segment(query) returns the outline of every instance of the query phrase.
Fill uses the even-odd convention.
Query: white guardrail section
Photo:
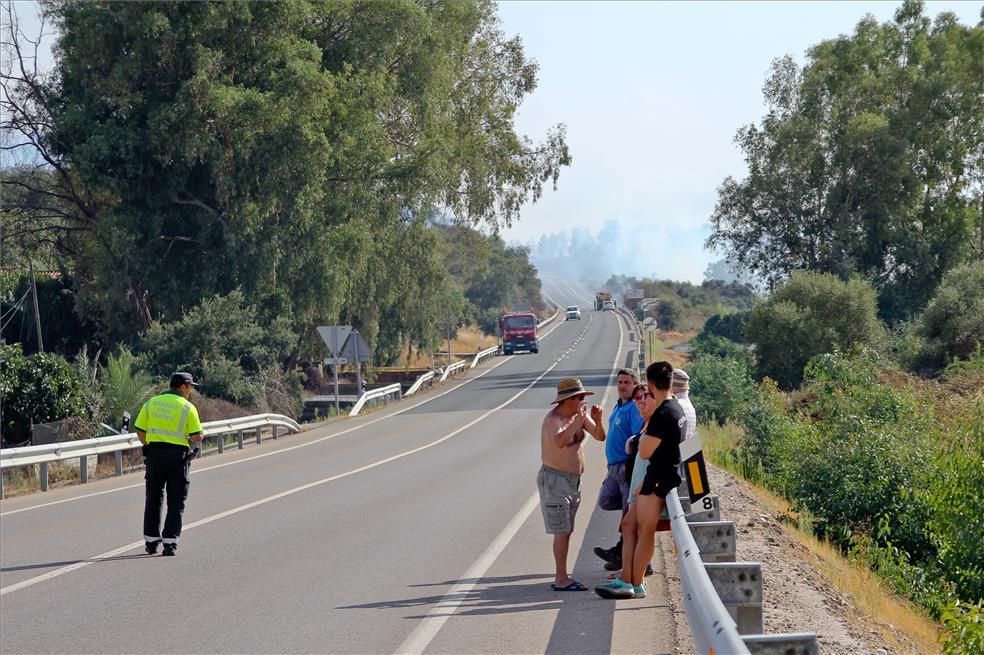
[[[445,382],[451,373],[462,369],[470,363],[466,360],[461,360],[444,368],[442,375],[439,381],[441,383]]]
[[[556,319],[560,312],[560,308],[558,307],[554,314],[549,317],[543,321],[537,324],[537,328],[539,329]]]
[[[676,490],[672,490],[666,497],[667,507],[671,522],[672,533],[676,546],[684,606],[694,642],[699,653],[717,653],[737,655],[749,655],[750,652],[738,632],[737,625],[722,602],[706,571],[698,548],[690,529]]]
[[[484,359],[496,355],[499,351],[499,345],[497,345],[481,351],[477,353],[473,359],[469,368],[474,368]]]
[[[431,380],[435,377],[436,373],[435,371],[429,371],[423,374],[418,377],[410,388],[402,395],[405,397],[411,396],[420,390],[424,382]]]
[[[395,396],[397,400],[402,399],[402,386],[398,383],[393,384],[366,392],[361,395],[349,413],[349,416],[357,416],[367,401],[388,396]]]
[[[142,447],[135,432],[88,439],[50,444],[0,449],[0,470],[37,464],[41,465],[41,489],[46,492],[48,486],[47,473],[47,463],[78,458],[80,462],[80,476],[83,483],[87,482],[88,472],[87,457],[112,452],[117,453],[116,464],[116,475],[122,475],[122,452]],[[301,426],[291,418],[277,414],[262,414],[203,423],[203,437],[237,433],[239,448],[243,447],[242,434],[247,431],[255,431],[257,444],[261,442],[261,430],[272,427],[273,437],[277,439],[279,428],[286,428],[288,432],[301,432]],[[223,452],[223,440],[219,439],[218,451]],[[2,498],[2,487],[0,487],[0,498]]]

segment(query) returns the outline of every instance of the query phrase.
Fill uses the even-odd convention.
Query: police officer
[[[163,556],[174,556],[182,525],[182,517],[188,492],[190,462],[195,453],[190,450],[190,441],[202,442],[202,428],[197,409],[188,399],[194,386],[198,386],[189,372],[176,372],[171,377],[169,390],[148,400],[141,409],[134,425],[138,437],[143,444],[146,464],[145,482],[146,494],[143,531],[146,553],[155,555],[159,544],[163,543]],[[161,508],[166,487],[167,511],[162,534],[160,528]]]

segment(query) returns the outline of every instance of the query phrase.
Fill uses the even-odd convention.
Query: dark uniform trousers
[[[184,510],[189,488],[189,476],[190,462],[186,462],[187,448],[155,443],[148,446],[145,471],[146,495],[143,532],[146,538],[160,536],[164,544],[177,543],[182,527],[182,514]],[[161,509],[166,488],[167,511],[162,534],[160,530]]]

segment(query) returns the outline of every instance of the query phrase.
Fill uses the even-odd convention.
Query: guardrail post
[[[687,524],[698,547],[703,562],[736,562],[736,530],[734,521],[707,521]]]
[[[279,434],[279,426],[274,425],[273,427],[272,425],[272,437],[274,440],[278,439]]]
[[[3,477],[3,473],[1,469],[0,471],[0,499],[4,499]]]
[[[244,434],[242,430],[237,431],[237,437],[238,449],[243,449],[244,445]]]
[[[819,647],[815,633],[790,633],[788,634],[764,635],[745,635],[741,638],[752,655],[820,655]]]
[[[262,433],[261,428],[257,427],[255,433],[255,440],[257,445],[260,445],[262,442]]]
[[[49,485],[48,466],[48,462],[43,462],[39,464],[39,477],[41,489],[43,491],[47,491]]]
[[[115,476],[120,477],[123,473],[123,454],[121,450],[114,451],[114,460]]]
[[[89,456],[83,455],[80,458],[80,481],[82,485],[88,482],[88,469],[87,465],[88,457]]]
[[[739,563],[706,563],[705,567],[712,584],[737,625],[739,635],[756,635],[763,633],[763,585],[760,562],[741,562]]]
[[[217,442],[217,453],[220,454],[224,453],[224,446],[225,434],[223,433],[216,436]]]

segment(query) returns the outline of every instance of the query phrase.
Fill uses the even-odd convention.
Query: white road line
[[[418,655],[422,653],[468,595],[508,545],[539,503],[538,492],[534,492],[526,501],[484,552],[466,572],[461,580],[457,582],[418,625],[408,638],[397,648],[396,653],[403,655]]]
[[[398,655],[422,655],[426,649],[471,591],[481,580],[508,545],[539,503],[538,492],[534,492],[476,561],[417,625],[408,637],[394,652]],[[623,349],[624,332],[618,320],[620,338],[613,367],[602,400],[602,407],[606,406],[612,386],[619,368]]]
[[[236,460],[202,468],[192,469],[191,474],[198,474],[229,466],[237,465],[267,457],[283,454],[300,448],[304,448],[348,434],[409,411],[447,395],[480,378],[512,359],[515,356],[505,356],[502,360],[473,377],[467,379],[447,390],[409,406],[333,434],[300,444],[279,449]],[[126,490],[144,487],[144,482],[139,483],[48,502],[8,511],[0,513],[0,518],[16,514]],[[556,323],[540,339],[548,337],[559,327],[560,323]]]
[[[306,490],[344,478],[423,451],[445,442],[510,404],[531,388],[557,366],[559,361],[554,363],[526,386],[507,400],[464,425],[436,440],[424,445],[349,471],[290,489],[213,515],[184,526],[183,532]],[[0,589],[0,597],[85,567],[91,564],[143,546],[143,541],[138,541],[90,558],[8,586]]]

